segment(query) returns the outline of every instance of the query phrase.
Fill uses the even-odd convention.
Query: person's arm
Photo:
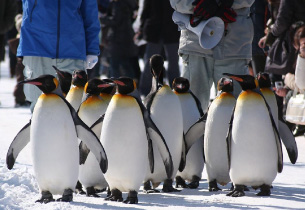
[[[14,25],[15,23],[14,19],[17,13],[17,4],[15,0],[6,0],[6,3],[4,3],[5,7],[3,10],[4,13],[3,18],[4,19],[0,19],[0,34],[4,34],[10,30]]]
[[[97,1],[95,0],[83,0],[81,6],[81,11],[83,19],[85,32],[86,46],[86,54],[89,55],[99,55],[100,52],[99,47],[99,39],[98,35],[100,31],[100,24],[98,18],[98,12]]]
[[[282,33],[289,29],[289,28],[293,23],[293,19],[294,11],[295,11],[292,3],[296,1],[288,0],[281,0],[279,11],[277,17],[273,26],[271,30],[272,34],[276,37],[280,36]]]

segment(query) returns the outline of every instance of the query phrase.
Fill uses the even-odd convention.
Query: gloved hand
[[[91,69],[95,66],[98,61],[98,56],[94,55],[87,55],[86,58],[86,69]]]
[[[203,20],[206,20],[210,18],[211,17],[215,16],[216,13],[219,7],[217,2],[215,1],[217,0],[196,0],[191,4],[195,6],[193,15],[195,16],[193,17],[197,17]]]
[[[237,16],[236,12],[231,8],[222,6],[220,8],[219,6],[218,12],[217,10],[216,16],[220,17],[224,22],[225,24],[234,22],[236,21],[235,17]]]

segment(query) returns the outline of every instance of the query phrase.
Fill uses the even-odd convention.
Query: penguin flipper
[[[186,154],[187,154],[192,145],[201,137],[204,135],[205,130],[205,126],[207,117],[207,113],[206,113],[195,122],[188,130],[185,135],[186,149]]]
[[[204,113],[202,109],[201,103],[198,98],[194,95],[192,91],[190,91],[191,96],[193,97],[196,103],[196,105],[200,114],[201,117],[202,115],[203,117]]]
[[[97,134],[100,133],[101,133],[102,129],[103,122],[105,115],[104,113],[103,115],[99,117],[97,121],[92,124],[90,128],[93,132]]]
[[[85,143],[84,144],[82,140],[79,145],[79,150],[80,154],[79,159],[80,157],[79,163],[80,165],[85,164],[87,158],[90,152],[89,148],[87,147]]]
[[[288,127],[286,123],[281,120],[279,120],[278,123],[279,128],[278,130],[283,143],[285,146],[290,160],[292,164],[295,164],[297,160],[298,156],[298,150],[296,142],[294,137],[291,131]]]
[[[16,160],[17,157],[22,149],[28,144],[30,140],[30,136],[31,120],[18,132],[18,133],[12,142],[9,148],[7,153],[6,160],[7,167],[8,169],[12,169]]]
[[[107,156],[103,147],[99,139],[95,134],[79,117],[75,110],[71,105],[64,97],[59,95],[69,108],[71,115],[75,125],[76,131],[78,138],[84,142],[88,148],[92,151],[96,158],[99,163],[101,169],[103,173],[107,173],[106,172],[108,168],[108,161]]]
[[[185,139],[185,135],[183,132],[183,139],[182,148],[181,157],[180,164],[178,169],[181,173],[183,171],[186,165],[186,146]]]
[[[226,138],[227,149],[228,165],[229,170],[230,168],[231,159],[230,161],[231,155],[231,150],[232,134],[232,128],[234,116],[235,109],[235,105],[232,111],[231,118],[229,124],[229,126]]]
[[[149,136],[147,132],[148,138],[148,155],[150,167],[150,172],[153,173],[154,171],[154,159],[153,150],[153,146],[152,141]]]

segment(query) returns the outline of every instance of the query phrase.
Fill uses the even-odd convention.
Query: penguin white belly
[[[187,155],[186,160],[186,164],[185,169],[181,172],[177,171],[177,176],[181,176],[184,180],[191,181],[194,175],[198,176],[200,179],[204,165],[203,152],[203,139],[199,138],[193,145],[190,149]],[[197,107],[196,102],[195,102],[193,97],[188,93],[184,94],[178,94],[179,99],[181,103],[183,118],[183,129],[185,133],[186,133],[189,128],[200,118],[200,114]]]
[[[263,99],[259,96],[254,99],[252,98],[247,98],[243,101],[238,100],[234,115],[232,131],[231,154],[231,159],[230,176],[234,184],[240,184],[254,186],[259,186],[263,184],[271,185],[277,174],[277,149],[274,132],[271,123],[269,115]]]
[[[183,136],[183,126],[182,111],[179,99],[172,91],[169,87],[165,85],[159,90],[154,99],[151,106],[151,118],[158,128],[163,136],[166,142],[172,157],[173,165],[174,166],[172,179],[175,177],[180,163],[182,150]],[[146,180],[150,180],[154,183],[159,183],[167,179],[167,177],[162,159],[158,150],[157,146],[153,142],[154,157],[155,162],[154,165],[154,172],[152,175],[148,167]]]
[[[76,111],[77,111],[82,101],[82,100],[84,93],[84,88],[82,87],[78,87],[74,86],[76,87],[72,87],[68,93],[66,97],[66,99]]]
[[[207,177],[209,182],[216,180],[220,185],[225,185],[230,182],[227,149],[226,138],[233,109],[235,105],[236,101],[232,94],[224,93],[213,101],[210,107],[208,112],[208,116],[206,122],[204,141],[204,148],[206,164]]]
[[[104,176],[109,185],[110,189],[117,189],[124,192],[133,190],[138,191],[144,179],[148,164],[148,143],[142,113],[138,104],[134,98],[130,96],[123,96],[119,94],[113,97],[107,109],[102,127],[101,140],[107,154],[108,160],[108,169]]]
[[[90,152],[86,160],[85,164],[80,165],[79,168],[79,179],[82,184],[85,188],[90,187],[94,187],[100,189],[106,188],[107,187],[107,183],[101,170],[98,161],[97,161],[95,156]],[[90,127],[100,116],[104,114],[108,105],[103,100],[96,97],[92,97],[83,103],[82,104],[79,110],[79,116],[83,121],[86,124]],[[101,133],[99,129],[99,132],[95,132],[95,134],[99,137]]]
[[[41,191],[49,191],[53,194],[62,194],[64,190],[70,188],[74,191],[78,177],[79,152],[76,133],[74,123],[67,106],[57,95],[47,96],[43,95],[38,100],[33,113],[31,128],[31,141],[34,171],[39,187]]]

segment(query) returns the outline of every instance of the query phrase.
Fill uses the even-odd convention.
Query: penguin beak
[[[243,82],[244,81],[243,78],[237,76],[232,74],[227,73],[223,73],[223,75],[228,76],[232,79],[233,79],[239,82]]]
[[[117,84],[121,86],[126,86],[125,83],[122,82],[118,80],[111,80],[116,84]]]
[[[63,78],[65,78],[64,74],[61,73],[63,72],[59,70],[56,66],[52,65],[52,66],[55,70],[57,74]]]
[[[38,80],[40,79],[38,78],[30,80],[28,80],[21,81],[17,84],[19,85],[24,84],[30,84],[38,86],[42,86],[44,84]]]
[[[111,84],[101,84],[97,86],[99,87],[97,88],[104,88],[112,86]]]

